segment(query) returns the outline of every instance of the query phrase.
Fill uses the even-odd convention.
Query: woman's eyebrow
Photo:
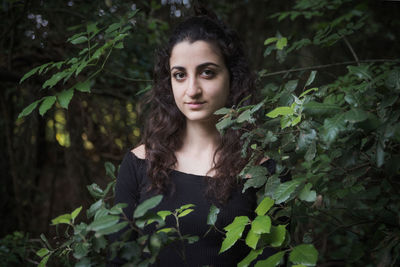
[[[214,66],[218,68],[221,66],[217,64],[212,62],[206,62],[204,63],[203,63],[197,66],[196,69],[201,69],[211,65],[212,66]],[[174,66],[169,70],[171,71],[175,69],[182,71],[186,69],[185,68],[181,66]]]

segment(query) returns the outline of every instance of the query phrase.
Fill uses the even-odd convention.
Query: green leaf
[[[245,241],[245,242],[250,248],[255,249],[256,249],[257,244],[259,239],[260,239],[260,234],[258,234],[250,230],[247,235]]]
[[[122,222],[115,224],[108,227],[107,227],[97,230],[95,236],[98,238],[102,236],[103,235],[107,235],[118,232],[119,231],[126,227],[129,223],[127,222]]]
[[[90,92],[90,80],[88,80],[84,82],[80,82],[75,85],[75,87],[78,91],[85,92]]]
[[[93,184],[87,186],[87,188],[90,194],[95,198],[102,198],[104,196],[104,192],[103,191],[97,184],[93,183]]]
[[[105,31],[105,33],[110,33],[116,30],[121,27],[121,23],[114,23],[110,25]]]
[[[37,255],[42,258],[50,252],[47,248],[41,248],[40,250],[36,252],[36,256]]]
[[[63,90],[58,96],[58,101],[60,104],[60,106],[66,109],[68,109],[68,106],[72,98],[74,92],[73,88],[71,88],[67,90]]]
[[[75,246],[73,246],[73,250],[74,250],[73,256],[77,259],[80,259],[84,257],[88,254],[89,250],[90,244],[85,242],[86,243],[75,243]]]
[[[251,262],[255,260],[263,251],[262,249],[257,249],[259,250],[251,250],[249,254],[241,261],[238,263],[237,267],[245,267],[249,266]]]
[[[259,234],[270,233],[271,225],[271,218],[268,216],[266,216],[258,215],[253,221],[251,225],[251,231],[252,231],[257,234]]]
[[[278,41],[278,38],[276,37],[269,37],[271,38],[267,38],[264,42],[264,45],[269,45],[271,43]]]
[[[364,80],[371,80],[372,78],[370,70],[368,65],[361,64],[360,66],[347,66],[347,68],[349,71],[349,73],[354,75],[358,77],[359,79]]]
[[[283,202],[289,199],[293,193],[297,188],[300,184],[301,182],[297,180],[293,180],[280,184],[279,186],[276,190],[273,197],[275,199],[275,203],[278,204]]]
[[[315,157],[317,151],[316,148],[316,141],[314,140],[309,146],[304,156],[304,159],[307,161],[312,161]]]
[[[64,71],[56,73],[49,79],[44,82],[42,86],[42,88],[46,88],[47,87],[51,88],[55,85],[61,80],[69,74],[70,72],[66,70],[64,70]]]
[[[352,123],[360,122],[366,120],[368,117],[368,113],[365,111],[359,108],[354,108],[344,113],[344,120],[345,120]]]
[[[278,50],[282,50],[283,48],[287,46],[287,38],[283,37],[281,39],[280,37],[276,43],[276,47]]]
[[[83,257],[85,258],[80,259],[74,266],[75,267],[83,267],[94,266],[91,263],[89,258]]]
[[[289,260],[295,264],[302,264],[308,266],[315,266],[318,258],[318,252],[313,245],[309,244],[303,244],[297,246],[293,248],[289,255]]]
[[[286,230],[285,225],[279,225],[277,226],[271,226],[270,231],[270,233],[264,234],[262,236],[263,241],[269,245],[273,247],[277,247],[281,246],[285,239],[286,234]]]
[[[304,109],[304,111],[309,113],[312,114],[322,115],[325,114],[334,114],[341,110],[340,106],[339,106],[335,104],[322,103],[314,101],[309,101],[311,102],[306,103],[303,105]]]
[[[307,81],[305,85],[306,88],[308,86],[314,81],[317,71],[313,70],[313,72],[312,70]]]
[[[293,115],[294,113],[294,109],[290,107],[278,107],[276,108],[270,112],[266,114],[266,116],[271,118],[275,118],[282,115]]]
[[[219,132],[223,132],[223,130],[224,130],[228,127],[233,124],[234,121],[229,117],[225,118],[224,118],[217,123],[216,126],[216,127]]]
[[[340,131],[343,131],[345,128],[345,122],[344,117],[345,119],[345,113],[340,113],[334,116],[335,117],[325,119],[324,122],[322,134],[323,140],[329,144],[333,142],[336,138]]]
[[[158,210],[157,215],[160,216],[164,221],[166,217],[173,214],[172,213],[171,211],[159,211]]]
[[[100,199],[99,200],[92,204],[88,210],[87,211],[87,217],[90,218],[95,215],[95,214],[97,211],[98,210],[102,207],[104,202],[102,201],[104,200]]]
[[[314,87],[315,88],[311,88],[304,91],[299,97],[300,98],[304,97],[306,95],[310,92],[314,91],[318,91],[318,88]]]
[[[257,166],[251,166],[249,169],[245,170],[245,174],[247,178],[245,183],[243,187],[242,193],[244,193],[247,189],[251,187],[258,188],[262,186],[267,180],[267,176],[268,172],[266,168],[261,166],[255,165]]]
[[[213,113],[216,115],[224,115],[229,113],[232,112],[232,109],[223,107],[224,108],[219,109]]]
[[[210,210],[207,217],[207,224],[210,225],[215,225],[215,223],[217,219],[217,217],[220,211],[221,210],[214,205],[211,205],[210,208]]]
[[[276,253],[265,260],[259,261],[255,264],[255,267],[273,267],[278,266],[278,265],[282,259],[285,253],[285,252],[283,251]]]
[[[70,224],[70,223],[72,219],[71,214],[64,214],[62,215],[61,215],[53,219],[52,218],[52,223],[53,225],[62,224]]]
[[[313,190],[309,190],[312,188],[312,184],[311,183],[307,183],[304,187],[300,192],[298,196],[301,200],[309,202],[314,202],[316,199],[316,192]]]
[[[39,67],[36,67],[31,70],[24,75],[21,79],[19,83],[21,84],[23,81],[27,79],[33,75],[39,70],[41,66],[37,66]]]
[[[44,99],[39,108],[39,112],[42,117],[54,104],[56,100],[56,96],[46,96],[48,97],[44,97]]]
[[[194,209],[187,209],[183,211],[184,212],[179,213],[178,217],[183,217],[194,211]]]
[[[400,69],[395,69],[391,71],[390,72],[387,77],[385,81],[386,86],[390,88],[392,88],[396,90],[400,90]]]
[[[117,204],[111,208],[109,212],[113,215],[117,215],[122,213],[124,208],[128,207],[128,204],[124,203],[119,203]]]
[[[38,267],[45,267],[49,259],[50,255],[50,254],[48,255],[43,258],[42,259],[38,265]]]
[[[71,41],[72,44],[77,45],[75,44],[80,44],[85,42],[89,39],[85,36],[81,36],[72,40]]]
[[[88,227],[88,231],[98,231],[109,227],[114,225],[118,223],[119,219],[119,216],[111,215],[106,215],[94,220]]]
[[[32,103],[22,110],[20,114],[18,115],[18,119],[19,119],[30,114],[37,106],[38,104],[42,99],[38,100]]]
[[[155,196],[150,198],[146,200],[137,206],[134,212],[134,213],[133,217],[136,218],[143,216],[148,210],[153,208],[157,206],[161,201],[163,197],[162,195],[157,195]]]
[[[79,207],[72,212],[71,215],[72,220],[74,220],[79,214],[82,209],[82,206]]]
[[[250,121],[249,122],[253,120],[254,119],[250,116],[252,115],[252,110],[248,109],[241,113],[237,119],[238,124],[239,123],[242,123],[246,121]]]
[[[193,204],[186,204],[182,206],[176,210],[176,211],[180,213],[181,212],[186,209],[193,207],[195,207],[195,205]]]
[[[264,198],[257,207],[255,211],[256,214],[260,216],[265,215],[274,204],[274,200],[268,197],[264,197]]]
[[[226,237],[223,242],[220,249],[219,254],[227,250],[235,244],[237,240],[241,237],[245,227],[249,221],[249,218],[246,216],[237,216],[232,223],[227,226],[223,229],[227,230]]]
[[[116,179],[115,172],[116,169],[115,168],[114,164],[111,164],[113,163],[106,161],[108,162],[105,162],[104,166],[106,171],[106,175],[112,178],[112,179]]]

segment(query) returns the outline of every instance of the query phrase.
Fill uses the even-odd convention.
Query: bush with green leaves
[[[254,266],[278,266],[288,259],[288,266],[314,266],[319,263],[353,266],[394,266],[399,264],[400,244],[399,216],[400,212],[399,190],[400,158],[400,110],[399,106],[400,74],[399,59],[360,59],[349,39],[358,40],[368,31],[366,24],[374,18],[368,14],[367,1],[356,3],[347,0],[327,1],[298,0],[291,10],[278,13],[271,17],[279,23],[286,20],[292,23],[300,20],[310,31],[302,31],[303,37],[295,31],[277,35],[266,39],[264,56],[269,60],[274,56],[279,65],[291,60],[301,51],[333,49],[342,41],[355,60],[272,72],[262,68],[259,73],[263,100],[256,105],[225,108],[215,112],[222,116],[216,127],[223,133],[227,127],[240,128],[247,124],[255,124],[254,129],[243,134],[243,157],[251,147],[250,161],[239,176],[245,180],[244,191],[251,187],[257,188],[258,202],[254,220],[244,216],[236,217],[233,222],[224,228],[226,236],[221,245],[221,254],[237,242],[245,242],[252,250],[237,266],[249,266],[266,247],[274,247],[278,252],[267,259],[258,260]],[[115,251],[120,247],[125,258],[134,264],[139,264],[143,250],[150,252],[151,256],[144,265],[154,260],[162,244],[167,244],[169,238],[187,239],[194,242],[196,238],[179,236],[179,227],[171,229],[162,228],[165,216],[174,216],[178,220],[179,216],[192,211],[190,203],[177,211],[165,211],[150,217],[141,212],[135,218],[135,223],[118,221],[123,205],[111,207],[103,200],[113,187],[112,182],[104,191],[95,185],[89,187],[90,193],[99,199],[88,210],[88,223],[75,224],[74,220],[79,210],[54,219],[52,224],[67,224],[72,232],[62,246],[54,249],[49,245],[38,252],[44,262],[53,254],[61,256],[70,252],[80,265],[88,262],[99,263],[104,259],[106,246],[104,235],[119,230],[128,225],[137,230],[154,219],[160,228],[152,237],[142,237],[132,243],[118,242],[109,246]],[[68,97],[60,96],[82,87],[76,85],[59,95],[46,97],[30,105],[20,115],[26,116],[43,100],[39,110],[42,115],[58,100],[62,107],[66,107],[73,94],[68,93]],[[62,62],[67,68],[56,73],[43,86],[49,86],[76,73],[79,67],[91,58],[93,54]],[[270,176],[265,168],[257,165],[256,160],[261,156],[267,156],[277,161],[277,173]],[[114,31],[103,52],[109,51],[123,39],[123,23]],[[219,210],[212,205],[208,219],[209,225],[213,228]],[[145,206],[154,207],[162,197],[157,197],[137,207],[136,213]],[[76,40],[90,39],[89,24],[86,35],[76,35]],[[24,77],[43,71],[48,66],[41,66]],[[278,177],[291,173],[292,179],[284,182]],[[88,85],[92,76],[83,83]],[[103,60],[112,55],[107,52]],[[242,236],[247,227],[247,236]]]

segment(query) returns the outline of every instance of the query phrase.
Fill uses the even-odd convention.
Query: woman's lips
[[[202,106],[206,103],[204,102],[187,102],[186,104],[188,105],[190,109],[198,109],[202,108]]]

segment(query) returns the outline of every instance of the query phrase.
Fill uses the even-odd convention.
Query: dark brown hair
[[[167,44],[157,52],[157,57],[154,72],[154,85],[150,93],[150,112],[146,123],[143,137],[148,165],[147,174],[151,182],[151,189],[164,193],[170,188],[171,182],[168,173],[174,167],[177,161],[174,153],[182,146],[182,134],[186,124],[185,118],[175,104],[172,91],[169,61],[173,47],[178,43],[185,41],[193,42],[201,40],[215,44],[219,47],[230,75],[230,94],[225,107],[231,107],[237,105],[245,97],[253,93],[255,88],[254,77],[251,71],[241,43],[236,33],[228,28],[218,19],[203,15],[188,18],[176,27]],[[241,157],[240,130],[228,129],[221,138],[221,142],[214,155],[214,166],[215,176],[207,179],[207,194],[219,203],[224,203],[229,197],[232,190],[237,184],[237,176],[248,160]],[[250,104],[250,99],[244,104]]]

